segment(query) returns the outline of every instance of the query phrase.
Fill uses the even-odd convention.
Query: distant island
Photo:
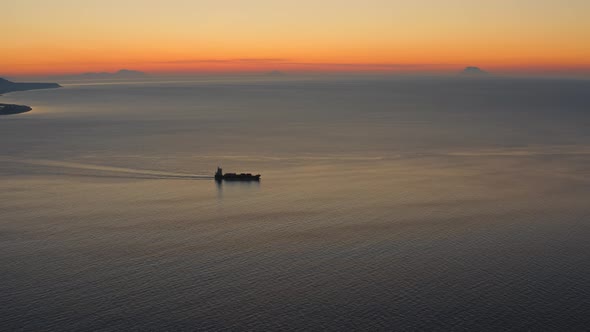
[[[76,80],[78,79],[85,80],[89,80],[120,79],[134,79],[146,77],[146,73],[140,71],[124,69],[122,69],[116,72],[91,72],[79,74],[60,76],[57,78],[64,79]]]
[[[471,66],[467,67],[460,73],[467,76],[486,76],[490,74],[488,72],[481,69],[478,67]]]
[[[12,82],[2,78],[0,78],[0,94],[18,91],[23,91],[41,89],[45,89],[60,88],[61,86],[56,83],[18,83]],[[28,106],[23,105],[5,104],[0,104],[0,115],[5,115],[18,114],[28,112],[32,110],[32,108]]]

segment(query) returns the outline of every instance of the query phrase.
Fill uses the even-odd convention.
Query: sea
[[[33,112],[0,117],[0,331],[303,331],[582,331],[590,328],[590,80],[577,79],[287,75],[279,77],[253,76],[206,76],[119,81],[70,82],[57,89],[10,93],[0,97],[0,102],[32,105]],[[226,172],[262,174],[260,182],[215,182],[212,177],[218,165]]]

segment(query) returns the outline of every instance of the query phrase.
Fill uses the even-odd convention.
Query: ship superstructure
[[[214,177],[216,181],[220,181],[224,180],[229,181],[259,181],[261,176],[260,174],[254,175],[250,173],[225,173],[224,175],[222,168],[218,167]]]

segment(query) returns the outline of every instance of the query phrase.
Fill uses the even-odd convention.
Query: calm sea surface
[[[356,78],[352,79],[240,79],[69,85],[61,89],[13,93],[0,97],[0,102],[26,104],[35,108],[31,113],[0,117],[0,330],[337,330],[588,330],[590,322],[590,80],[481,80]],[[262,173],[261,183],[216,183],[210,178],[218,164],[226,171]]]

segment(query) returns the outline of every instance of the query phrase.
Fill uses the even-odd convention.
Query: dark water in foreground
[[[33,91],[2,96],[2,102],[32,105],[34,112],[0,119],[0,329],[5,330],[406,330],[586,330],[590,322],[590,81],[360,79],[356,80],[316,80],[180,82],[133,84],[71,85],[59,90]],[[219,163],[228,171],[262,172],[261,183],[216,183],[208,178]]]

